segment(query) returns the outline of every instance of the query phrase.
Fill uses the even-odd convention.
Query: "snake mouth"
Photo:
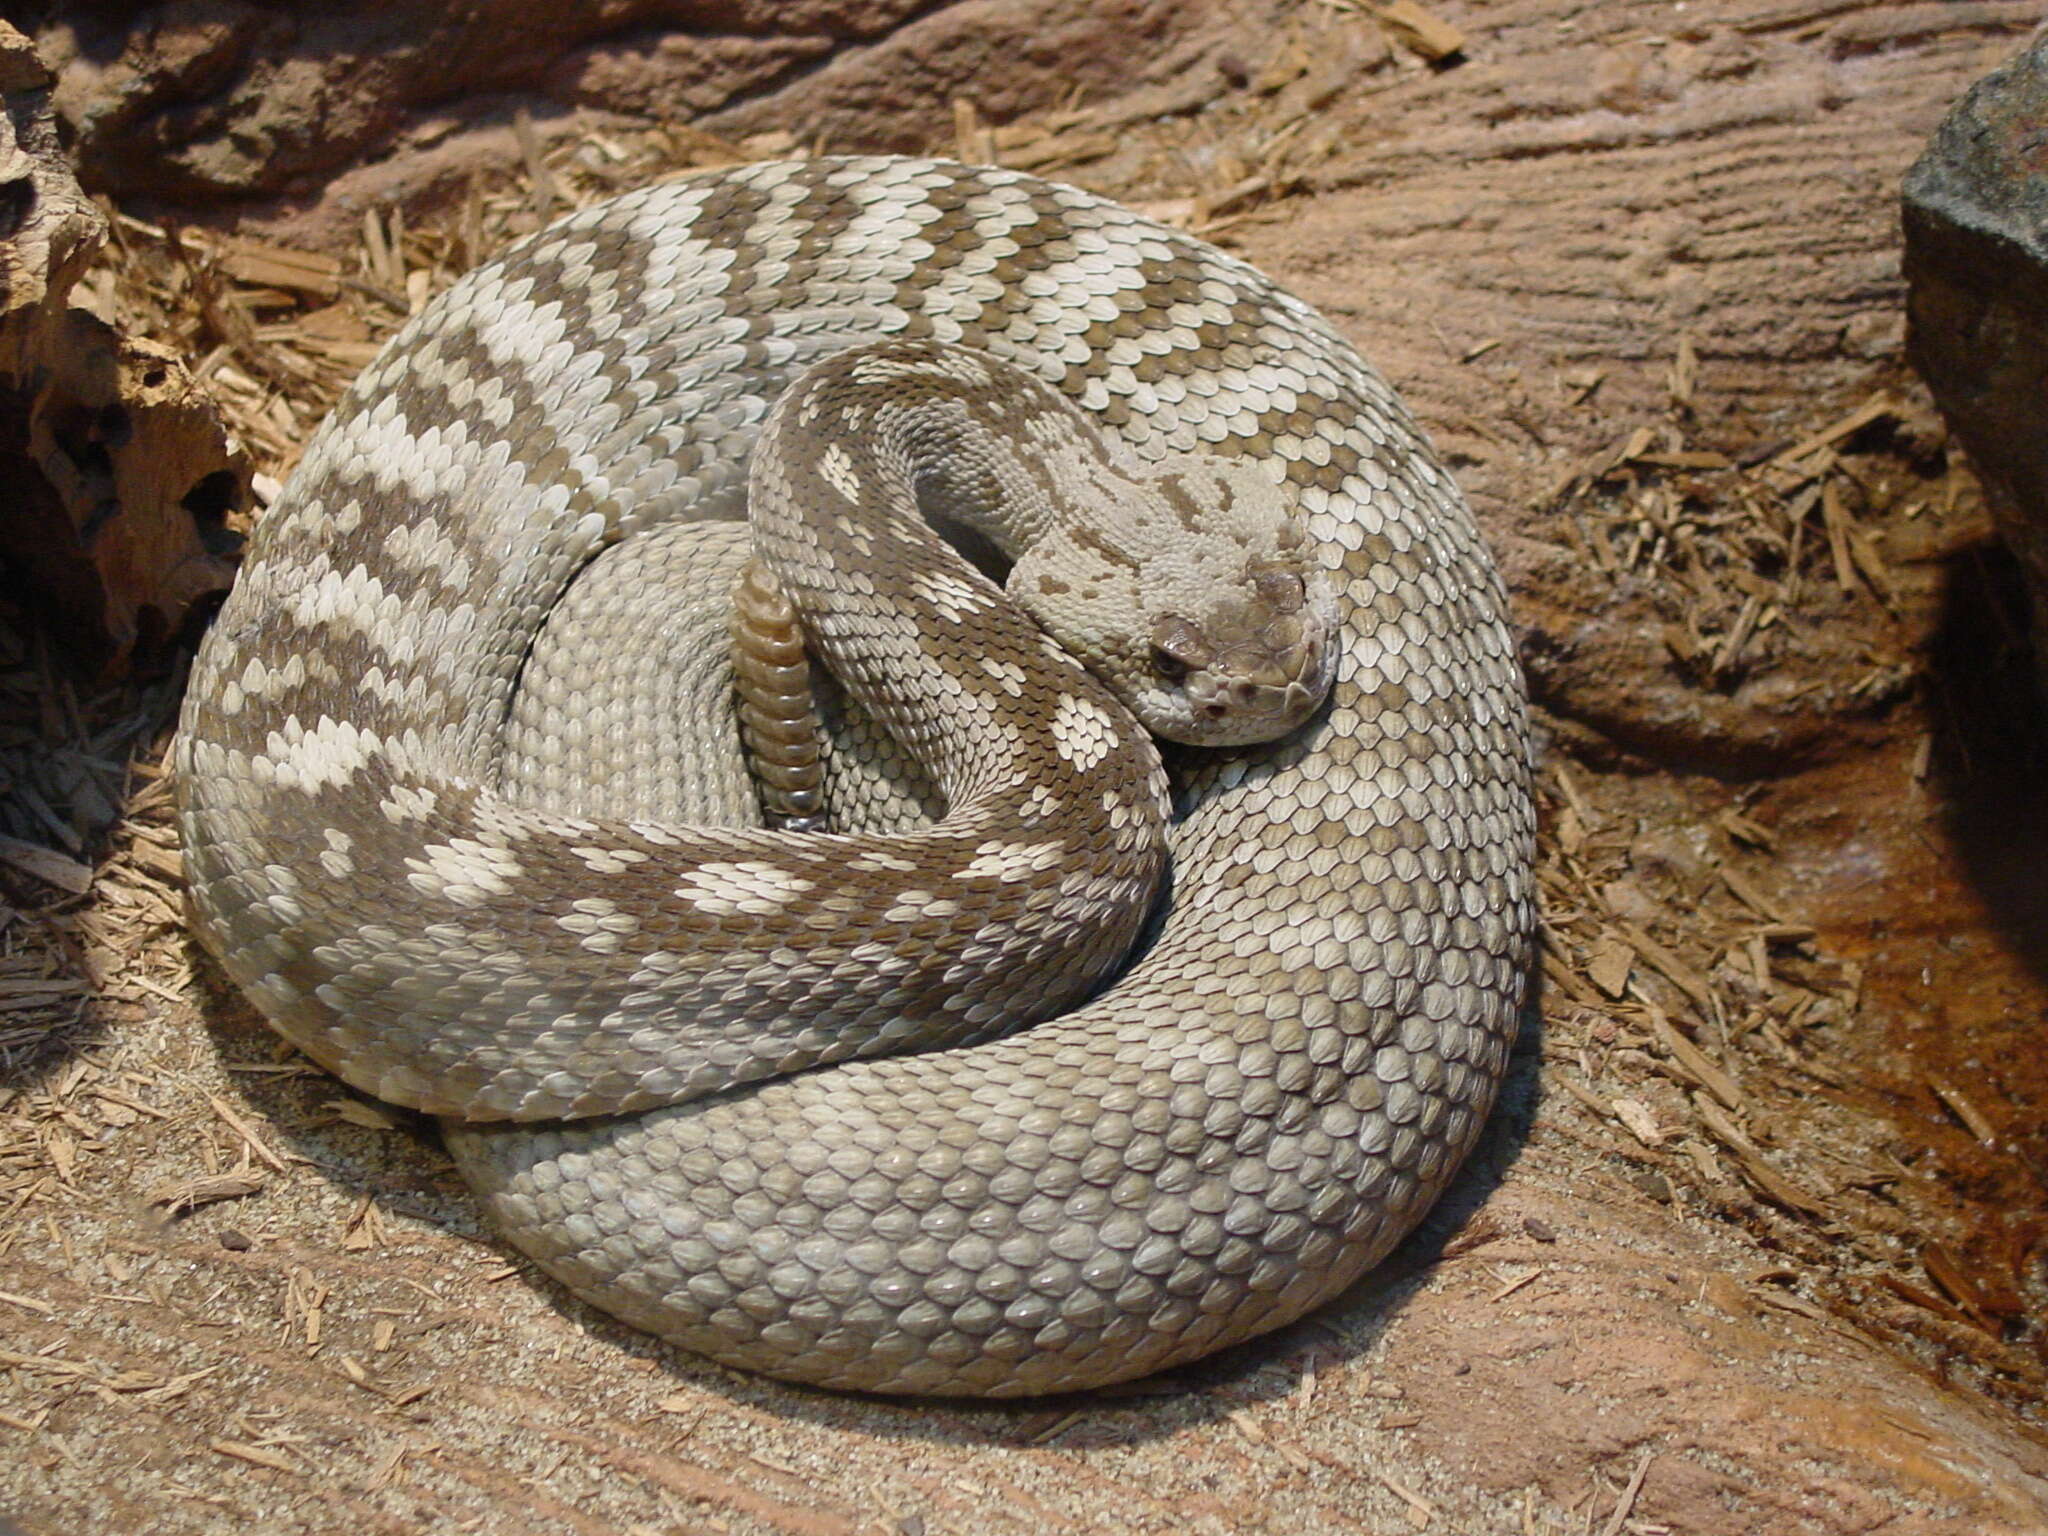
[[[1153,628],[1151,665],[1156,676],[1177,694],[1182,716],[1170,725],[1154,725],[1159,733],[1190,745],[1226,747],[1274,740],[1295,730],[1317,711],[1334,681],[1338,653],[1336,605],[1321,574],[1269,567],[1254,572],[1257,600],[1246,610],[1198,625],[1179,615],[1167,615]]]
[[[1308,721],[1327,695],[1334,673],[1334,647],[1317,641],[1298,647],[1287,655],[1250,657],[1237,653],[1219,659],[1219,664],[1187,679],[1186,691],[1196,730],[1200,732],[1199,745],[1236,746],[1277,739]]]

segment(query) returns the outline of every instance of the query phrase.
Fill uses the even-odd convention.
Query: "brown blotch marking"
[[[1135,571],[1139,570],[1138,563],[1128,553],[1107,541],[1091,527],[1082,526],[1073,530],[1072,541],[1077,546],[1097,554],[1108,564]],[[1095,593],[1090,591],[1083,594],[1092,599]]]
[[[737,299],[752,289],[759,262],[746,241],[740,238],[769,204],[769,194],[742,178],[736,177],[722,181],[713,193],[704,200],[694,226],[733,255],[727,270],[725,300],[730,314]],[[759,335],[759,325],[750,327],[750,335]]]
[[[1201,511],[1187,490],[1182,475],[1172,475],[1156,482],[1157,488],[1174,511],[1180,524],[1190,532],[1198,534],[1203,531],[1203,517]]]

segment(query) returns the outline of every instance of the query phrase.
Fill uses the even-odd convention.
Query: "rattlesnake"
[[[1531,942],[1529,737],[1500,585],[1461,499],[1390,391],[1313,311],[1234,258],[1091,195],[1013,173],[904,158],[765,163],[677,179],[574,214],[462,279],[411,320],[336,409],[258,532],[240,580],[196,661],[174,762],[198,926],[236,981],[288,1038],[365,1090],[444,1115],[455,1158],[511,1239],[598,1307],[727,1363],[824,1386],[1005,1396],[1106,1383],[1186,1360],[1284,1323],[1347,1285],[1410,1228],[1456,1168],[1491,1103],[1516,1019]],[[1034,375],[1105,428],[1118,463],[1159,465],[1191,451],[1248,467],[1284,492],[1336,597],[1336,682],[1321,713],[1278,743],[1175,756],[1166,891],[1128,969],[1100,994],[1007,933],[1018,902],[960,916],[963,891],[1061,888],[1084,905],[1149,891],[1142,847],[1167,788],[1081,677],[1039,696],[1029,724],[1000,703],[946,706],[1005,751],[1050,753],[1111,772],[1057,859],[980,828],[968,856],[984,880],[934,876],[885,837],[703,828],[526,803],[498,788],[499,759],[535,756],[519,674],[571,577],[614,570],[691,523],[741,516],[748,453],[776,399],[808,365],[879,339],[938,344]],[[959,561],[880,599],[926,646],[989,590]],[[913,1016],[962,1041],[1073,1002],[1063,1017],[987,1044],[836,1064],[696,1098],[722,1081],[903,1045]],[[699,956],[692,939],[767,916],[817,930],[825,959],[784,944]],[[543,696],[655,668],[576,651]],[[960,955],[930,961],[936,917],[973,931]],[[604,724],[585,729],[579,762],[605,757]],[[1122,947],[1136,921],[1112,919],[1097,950]],[[1029,820],[1032,789],[993,777]],[[543,725],[535,780],[558,771]],[[822,452],[801,479],[844,477]]]

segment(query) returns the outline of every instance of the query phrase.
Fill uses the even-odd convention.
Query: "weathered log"
[[[120,330],[69,299],[107,237],[106,219],[82,192],[64,157],[51,105],[52,79],[26,37],[0,22],[0,294],[0,485],[0,551],[60,646],[81,673],[103,679],[156,654],[198,601],[225,588],[231,578],[223,520],[245,503],[249,470],[210,401],[172,350]]]

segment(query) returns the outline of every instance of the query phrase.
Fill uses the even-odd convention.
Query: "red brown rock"
[[[748,132],[768,126],[845,149],[917,148],[950,123],[953,94],[968,91],[994,120],[1055,103],[1077,87],[1096,93],[1128,84],[1141,65],[1218,20],[1197,0],[894,0],[603,0],[592,5],[533,0],[398,0],[378,6],[284,7],[239,0],[182,0],[92,8],[46,2],[32,8],[31,29],[60,77],[55,102],[74,139],[85,185],[144,208],[279,210],[341,197],[414,195],[450,170],[518,160],[506,124],[523,108],[540,124],[574,130],[571,109]],[[381,179],[344,173],[388,161]]]

